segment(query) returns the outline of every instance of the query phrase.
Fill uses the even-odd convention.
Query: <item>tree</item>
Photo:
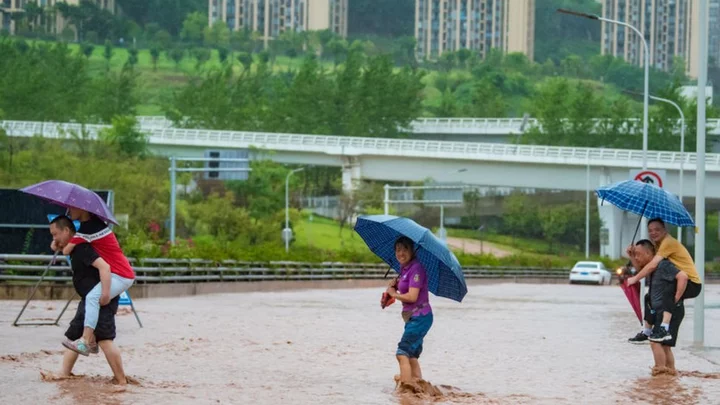
[[[501,93],[494,85],[487,80],[483,80],[476,83],[472,95],[472,103],[468,108],[468,115],[474,117],[503,117],[507,116],[508,106]]]
[[[105,41],[103,57],[106,59],[106,70],[110,70],[110,62],[112,58],[113,54],[113,48],[112,44],[109,39]]]
[[[460,64],[461,65],[466,68],[467,68],[467,63],[471,56],[472,56],[472,52],[468,49],[467,48],[463,48],[459,50],[458,50],[456,54],[457,59]]]
[[[467,214],[469,218],[470,226],[476,228],[480,226],[480,207],[481,197],[480,193],[476,187],[471,191],[465,192],[463,195],[464,204]]]
[[[130,66],[134,67],[138,62],[138,50],[135,48],[131,48],[128,52],[128,58],[127,62]]]
[[[450,89],[446,89],[443,93],[440,106],[435,111],[436,116],[441,117],[456,117],[459,110],[456,99]]]
[[[237,56],[238,61],[240,62],[243,67],[244,71],[249,71],[253,62],[252,55],[246,52],[239,52]]]
[[[233,50],[251,53],[254,51],[254,46],[253,41],[251,37],[251,32],[247,30],[239,30],[231,32],[230,37],[230,48]]]
[[[417,46],[417,42],[414,36],[409,35],[398,38],[395,42],[394,59],[396,64],[415,67],[417,63],[415,56],[415,51]]]
[[[177,71],[179,68],[180,62],[183,60],[184,56],[184,51],[183,49],[179,47],[174,47],[176,48],[171,49],[169,53],[170,58],[175,62],[175,67]]]
[[[95,47],[93,44],[89,43],[83,43],[81,48],[82,50],[82,52],[86,57],[88,60],[94,51]]]
[[[157,45],[163,49],[167,49],[171,47],[172,43],[172,38],[169,32],[165,30],[161,30],[154,34],[153,40]]]
[[[526,195],[520,194],[513,194],[504,199],[503,205],[503,225],[505,230],[513,236],[522,235],[529,237],[541,236],[541,225],[537,208]]]
[[[328,134],[332,131],[331,123],[332,119],[334,89],[332,83],[321,69],[317,59],[313,56],[308,56],[303,59],[303,64],[291,83],[285,96],[282,100],[278,100],[278,115],[283,116],[284,120],[278,120],[278,124],[272,128],[276,131],[284,132]]]
[[[57,2],[55,5],[56,8],[70,24],[74,26],[77,31],[79,41],[83,41],[90,40],[85,36],[90,32],[95,32],[99,40],[108,40],[114,38],[126,37],[128,30],[128,26],[122,18],[113,14],[107,10],[100,9],[98,5],[90,1],[80,1],[78,5],[73,5],[66,2]]]
[[[566,232],[568,223],[568,217],[563,207],[542,207],[539,212],[539,217],[543,236],[549,243],[548,251],[552,254],[553,242],[556,242],[558,237]]]
[[[333,39],[328,43],[327,48],[327,54],[332,56],[334,63],[336,67],[341,63],[348,53],[349,46],[347,41],[343,39]]]
[[[351,192],[344,192],[340,195],[338,208],[339,210],[339,235],[342,236],[342,231],[344,227],[352,222],[354,216],[356,215],[358,202],[357,197]]]
[[[22,120],[55,121],[66,122],[77,117],[82,111],[81,105],[85,103],[88,96],[90,77],[87,67],[87,61],[84,55],[71,51],[65,43],[36,43],[25,50],[19,49],[13,39],[0,39],[0,69],[3,73],[3,78],[0,82],[0,107],[6,115],[7,119]]]
[[[146,135],[136,129],[137,121],[134,116],[117,116],[112,119],[112,128],[104,129],[99,137],[109,144],[118,148],[119,151],[129,157],[141,157],[146,155],[148,143]]]
[[[438,63],[441,69],[447,72],[453,69],[456,65],[456,53],[451,51],[446,51],[441,55],[439,63]]]
[[[206,22],[203,32],[203,38],[205,46],[219,48],[226,48],[230,46],[230,41],[231,33],[226,23],[222,21],[218,21],[211,26],[207,26]]]
[[[561,61],[561,65],[565,74],[565,75],[578,78],[585,77],[585,71],[583,61],[579,56],[575,55],[569,55]]]
[[[150,50],[150,54],[152,59],[153,67],[153,71],[157,71],[157,63],[160,55],[160,51],[159,46],[156,45],[152,46]]]
[[[219,60],[221,63],[225,63],[228,59],[229,52],[228,48],[220,47],[222,48],[218,48],[218,54]]]
[[[195,45],[200,45],[202,44],[205,28],[207,26],[208,18],[206,14],[199,12],[195,12],[190,14],[189,14],[183,22],[180,37],[185,41]]]
[[[197,48],[193,49],[192,54],[196,59],[197,60],[196,65],[196,70],[198,70],[210,59],[211,53],[209,49],[207,48]]]
[[[267,159],[252,160],[250,164],[252,171],[247,181],[227,181],[227,188],[234,193],[236,205],[246,207],[252,218],[259,219],[269,219],[279,211],[284,211],[285,181],[289,169]],[[296,189],[296,185],[300,180],[301,176],[291,176],[291,189]]]
[[[131,66],[125,65],[119,73],[110,72],[103,76],[98,77],[94,80],[92,92],[93,97],[89,99],[86,108],[89,112],[89,115],[99,118],[101,121],[109,123],[116,115],[135,115],[135,109],[138,103],[136,91],[136,77]]]
[[[235,198],[232,192],[228,192],[222,197],[215,193],[211,194],[206,200],[193,204],[189,206],[187,218],[192,234],[197,235],[209,235],[220,238],[222,240],[234,240],[244,233],[248,231],[251,225],[251,219],[246,210],[236,206],[234,202]]]

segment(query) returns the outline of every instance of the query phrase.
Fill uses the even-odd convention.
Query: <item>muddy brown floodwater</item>
[[[463,304],[431,296],[436,320],[427,338],[421,362],[426,382],[419,385],[425,393],[396,394],[394,376],[397,372],[394,351],[403,327],[398,303],[382,311],[379,305],[380,289],[313,290],[230,294],[135,300],[145,327],[139,328],[133,316],[127,313],[117,316],[118,340],[131,384],[123,389],[110,383],[110,371],[102,356],[80,357],[75,370],[76,378],[57,381],[52,376],[60,367],[62,334],[77,304],[63,317],[62,327],[10,326],[23,302],[0,301],[0,397],[2,404],[86,404],[179,404],[415,404],[438,403],[484,404],[720,404],[720,286],[707,286],[705,350],[691,349],[693,306],[689,303],[676,354],[679,375],[651,377],[651,353],[648,345],[631,345],[625,341],[639,330],[639,324],[619,287],[498,284],[471,286]],[[60,302],[35,302],[26,318],[51,318],[62,307]]]

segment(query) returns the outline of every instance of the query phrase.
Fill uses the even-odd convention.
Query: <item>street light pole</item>
[[[170,192],[170,241],[173,245],[175,241],[176,228],[175,226],[176,206],[176,178],[177,162],[175,156],[171,156],[170,159],[170,165],[171,163],[170,172],[171,187]]]
[[[634,31],[642,41],[644,52],[644,89],[643,112],[643,136],[642,159],[642,169],[647,170],[647,164],[648,136],[649,84],[649,69],[650,65],[649,48],[646,40],[644,36],[638,29],[631,25],[621,21],[609,19],[593,14],[583,13],[565,9],[557,9],[558,12],[609,23],[624,26]],[[647,231],[646,226],[644,231]]]
[[[283,238],[285,242],[285,247],[286,253],[289,252],[289,243],[292,236],[292,232],[289,226],[289,179],[293,174],[304,170],[304,167],[296,169],[289,172],[286,177],[285,192],[285,229],[283,229]]]
[[[706,215],[705,208],[705,177],[706,119],[706,94],[708,47],[708,0],[699,0],[699,42],[697,82],[697,127],[696,150],[696,190],[695,213],[696,232],[695,243],[695,262],[701,284],[705,282],[705,219]],[[694,301],[694,344],[701,347],[704,342],[704,291],[701,291]]]
[[[444,227],[444,205],[440,203],[440,227],[438,231],[439,235],[439,238],[444,241],[446,241],[447,237],[447,233]],[[450,174],[462,173],[467,172],[468,168],[462,168],[460,169],[454,170],[449,173]]]
[[[642,158],[642,170],[646,172],[647,168],[648,135],[649,107],[649,69],[650,65],[649,48],[646,40],[643,34],[638,29],[631,25],[621,21],[609,19],[593,14],[579,12],[558,8],[558,12],[594,20],[620,25],[628,28],[634,31],[639,37],[643,43],[644,55],[644,84],[643,107],[643,135]],[[647,238],[647,219],[643,216],[641,219],[641,238]],[[644,311],[644,294],[640,294],[640,302],[642,310]],[[645,278],[641,282],[641,291],[645,291]]]
[[[585,243],[585,256],[587,260],[590,255],[590,171],[589,156],[588,158],[586,169],[586,204]]]
[[[675,107],[678,112],[680,116],[681,122],[681,139],[680,152],[684,154],[685,129],[685,117],[683,112],[679,105],[671,100],[650,95],[650,99],[663,102],[670,104]],[[679,178],[679,198],[682,204],[683,198],[683,192],[684,170],[684,155],[680,161]],[[682,242],[682,228],[678,226],[678,241]]]

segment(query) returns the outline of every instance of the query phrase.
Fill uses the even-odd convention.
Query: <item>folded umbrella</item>
[[[415,255],[425,269],[428,277],[428,288],[433,294],[460,302],[467,293],[467,287],[459,261],[446,245],[431,232],[410,219],[389,215],[359,216],[354,228],[371,250],[394,270],[400,274],[401,267],[395,256],[395,242],[401,236],[405,236],[414,241],[416,250]]]
[[[640,284],[636,283],[629,287],[624,280],[620,285],[621,288],[625,294],[638,319],[642,323],[642,317],[640,301]]]

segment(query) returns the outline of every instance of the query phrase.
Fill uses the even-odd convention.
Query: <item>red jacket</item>
[[[90,235],[86,234],[76,233],[69,242],[77,245],[83,243],[90,243],[100,257],[106,261],[110,266],[111,272],[121,277],[131,279],[135,279],[135,274],[128,260],[125,256],[114,233],[106,227],[98,232]]]

